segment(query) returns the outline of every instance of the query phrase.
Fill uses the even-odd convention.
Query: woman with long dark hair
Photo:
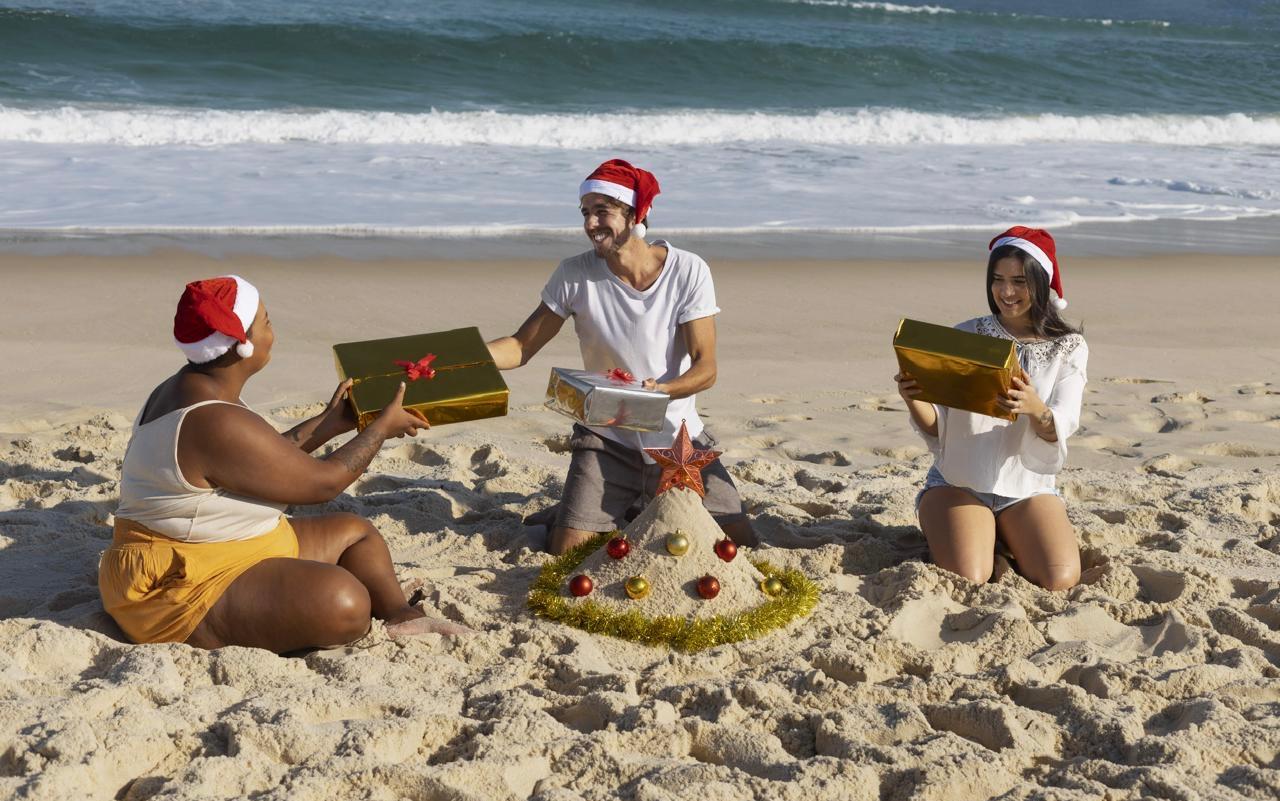
[[[1067,590],[1079,581],[1080,559],[1075,536],[1054,480],[1066,462],[1066,440],[1078,429],[1089,352],[1081,332],[1063,320],[1058,311],[1065,306],[1054,241],[1047,231],[1017,226],[991,240],[986,273],[986,298],[991,314],[958,324],[958,329],[1015,341],[1020,367],[1010,390],[997,401],[1017,418],[1013,421],[935,405],[915,399],[921,391],[909,373],[895,376],[901,396],[906,400],[913,426],[923,436],[936,458],[917,501],[919,520],[935,564],[981,584],[993,574],[996,538],[1006,545],[1023,577],[1049,590]]]

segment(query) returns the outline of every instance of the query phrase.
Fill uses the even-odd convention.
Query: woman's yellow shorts
[[[193,543],[176,540],[154,532],[135,522],[116,518],[112,546],[102,556],[99,567],[99,587],[105,609],[130,639],[136,643],[183,642],[190,636],[210,609],[237,578],[253,565],[270,558],[296,558],[299,554],[298,540],[288,518],[282,515],[276,528],[262,535],[245,540]]]

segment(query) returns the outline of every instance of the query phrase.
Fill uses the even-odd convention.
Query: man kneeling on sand
[[[542,291],[541,303],[515,334],[489,342],[489,348],[499,369],[522,367],[560,331],[565,319],[573,316],[585,369],[604,372],[619,368],[644,379],[644,387],[667,393],[672,398],[661,432],[640,432],[575,424],[570,443],[572,458],[555,524],[548,539],[548,550],[559,555],[598,533],[623,527],[628,509],[640,498],[652,499],[662,471],[641,449],[670,447],[683,420],[697,448],[712,448],[716,441],[705,429],[695,407],[695,394],[712,386],[716,379],[716,300],[709,266],[698,256],[661,240],[647,244],[645,220],[659,187],[654,175],[617,158],[600,165],[579,187],[579,200],[584,229],[593,249],[562,261]],[[703,468],[706,507],[729,537],[742,546],[758,543],[731,477],[718,459]]]
[[[319,503],[333,499],[363,473],[385,439],[414,434],[427,423],[401,407],[402,391],[364,431],[321,460],[308,454],[332,438],[355,428],[354,418],[343,398],[350,384],[340,385],[324,412],[283,434],[243,405],[240,396],[245,383],[268,364],[276,334],[256,288],[236,275],[188,283],[175,314],[174,339],[188,362],[153,391],[138,416],[123,463],[113,542],[100,561],[99,584],[104,607],[134,643],[182,642],[205,649],[237,644],[280,652],[346,644],[366,634],[373,616],[385,621],[392,637],[424,633],[460,634],[471,630],[448,621],[430,618],[408,602],[395,573],[386,543],[370,522],[353,514],[331,513],[291,519],[283,513],[288,505]]]

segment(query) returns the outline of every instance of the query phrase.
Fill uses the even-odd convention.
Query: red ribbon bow
[[[622,368],[613,368],[605,373],[605,377],[617,382],[627,384],[634,383],[635,379],[632,373]]]
[[[433,379],[437,373],[435,369],[431,367],[431,362],[436,359],[436,354],[428,354],[415,362],[401,360],[397,360],[393,363],[404,369],[409,381],[415,381],[421,378]]]

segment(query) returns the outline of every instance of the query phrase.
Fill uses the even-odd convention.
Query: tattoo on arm
[[[384,440],[377,430],[372,425],[326,458],[336,460],[345,467],[348,471],[357,476],[363,473],[379,450]]]
[[[294,443],[300,443],[302,439],[302,432],[296,427],[285,432],[283,436],[290,441]]]
[[[1051,410],[1047,409],[1040,415],[1039,420],[1041,425],[1052,429],[1054,425],[1054,419]]]

